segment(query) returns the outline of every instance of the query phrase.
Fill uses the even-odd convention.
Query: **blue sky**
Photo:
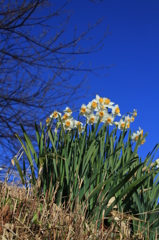
[[[146,143],[139,148],[138,153],[144,160],[149,151],[151,151],[159,141],[158,133],[159,131],[158,119],[159,115],[158,110],[159,98],[158,96],[159,86],[158,82],[159,78],[159,0],[132,0],[103,0],[96,5],[88,0],[72,0],[66,7],[74,12],[71,17],[65,33],[63,37],[66,41],[71,39],[74,34],[74,29],[77,25],[77,33],[81,33],[86,30],[89,23],[93,25],[97,21],[103,17],[103,21],[88,35],[94,39],[91,41],[85,41],[85,47],[100,40],[109,25],[109,33],[104,41],[104,46],[101,51],[94,54],[86,55],[81,55],[79,59],[83,62],[83,66],[88,66],[91,61],[91,67],[96,67],[101,65],[112,66],[109,70],[98,70],[99,76],[92,74],[88,74],[87,79],[90,89],[87,96],[74,102],[75,106],[79,107],[84,103],[86,104],[94,98],[97,93],[102,97],[108,97],[113,102],[119,105],[122,115],[127,112],[131,112],[136,108],[138,114],[135,122],[131,124],[131,130],[136,131],[140,126],[144,131],[144,133],[148,132]],[[72,80],[73,85],[84,77],[84,73],[76,73]],[[61,6],[65,1],[54,1]],[[159,156],[158,151],[154,159],[155,161]],[[41,122],[38,118],[37,121]],[[56,21],[52,24],[56,24]],[[119,120],[120,118],[115,119]]]
[[[87,1],[81,0],[83,1],[73,1],[68,5],[67,9],[73,9],[74,13],[71,19],[67,33],[66,40],[68,36],[68,32],[72,36],[75,25],[80,33],[87,28],[88,23],[94,24],[99,18],[104,18],[103,22],[89,35],[94,37],[94,41],[100,38],[109,24],[109,32],[111,32],[104,41],[104,46],[102,50],[95,54],[82,56],[82,61],[87,64],[91,61],[92,66],[107,65],[115,64],[106,72],[109,76],[104,76],[104,72],[102,70],[98,72],[100,76],[89,74],[87,77],[90,87],[88,96],[74,103],[77,107],[83,103],[87,104],[95,94],[99,94],[102,97],[108,97],[112,101],[119,105],[122,115],[127,112],[131,112],[136,108],[138,115],[134,123],[131,124],[131,130],[136,131],[140,126],[144,131],[144,133],[148,132],[145,144],[140,147],[138,152],[143,161],[149,151],[151,151],[159,140],[158,134],[159,130],[158,119],[159,115],[158,110],[159,99],[158,95],[159,87],[159,19],[159,1],[155,0],[148,1],[144,0],[137,1],[117,0],[106,0],[97,4]],[[72,81],[75,82],[82,78],[82,74],[77,74]],[[157,153],[154,160],[159,157],[159,154]]]

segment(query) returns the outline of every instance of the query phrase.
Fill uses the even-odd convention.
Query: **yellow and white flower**
[[[107,109],[99,109],[98,113],[97,111],[96,114],[100,119],[105,117],[109,114],[108,113]]]
[[[126,115],[124,120],[125,124],[125,128],[127,129],[130,128],[131,119],[128,114],[127,117]]]
[[[140,135],[141,135],[141,139],[143,136],[143,131],[139,126],[139,129],[136,133],[134,132],[131,137],[131,138],[133,141],[137,141]],[[146,140],[141,141],[144,143],[145,141]]]
[[[157,165],[156,167],[159,168],[159,158],[155,161]]]
[[[80,128],[83,126],[83,123],[79,121],[75,120],[74,121],[75,127]]]
[[[108,113],[102,118],[101,119],[100,121],[106,124],[107,125],[113,125],[114,117],[115,116],[111,116],[113,115]]]
[[[122,119],[121,118],[118,124],[118,129],[123,130],[124,130],[124,128],[128,127],[126,126],[126,122]]]
[[[99,105],[103,105],[104,103],[104,99],[98,95],[96,93],[96,100]]]
[[[68,107],[67,106],[63,112],[66,113],[69,117],[72,113],[72,110]]]
[[[74,122],[73,118],[70,118],[70,117],[66,119],[67,120],[63,122],[63,126],[65,130],[69,130],[73,129],[75,125],[74,126]]]
[[[98,116],[97,116],[92,113],[93,114],[88,115],[87,118],[87,124],[89,124],[94,125],[92,124],[97,123],[98,120]]]
[[[131,137],[131,138],[133,141],[137,141],[139,137],[139,135],[141,134],[137,133],[134,132]]]
[[[104,104],[106,107],[111,108],[114,103],[115,102],[111,102],[109,98],[103,98]]]
[[[92,101],[88,103],[87,107],[93,112],[94,111],[98,111],[98,103],[96,99],[92,100]]]
[[[52,118],[57,119],[59,114],[61,117],[61,113],[55,110],[50,116],[51,120]]]
[[[78,127],[78,132],[81,133],[85,131],[85,125],[83,126]]]
[[[135,108],[133,111],[133,116],[136,117],[137,115],[137,110]]]
[[[128,114],[126,117],[125,115],[125,121],[126,123],[130,123],[131,121],[131,119]]]
[[[91,112],[91,109],[87,108],[89,107],[84,104],[83,103],[80,109],[80,114],[79,115],[87,117],[86,116],[90,114],[91,114],[92,110]]]
[[[111,106],[112,112],[113,115],[116,116],[121,116],[120,111],[120,109],[117,103],[115,106]]]

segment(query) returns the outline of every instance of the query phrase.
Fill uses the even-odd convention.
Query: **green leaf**
[[[33,157],[35,160],[36,164],[38,164],[38,158],[35,150],[26,132],[22,124],[20,123],[24,136],[27,143],[32,153]]]
[[[14,161],[18,171],[22,181],[23,186],[25,184],[22,171],[18,161],[16,157],[14,157]]]

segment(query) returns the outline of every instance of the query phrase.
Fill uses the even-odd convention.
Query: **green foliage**
[[[132,150],[131,135],[131,131],[129,131],[128,141],[124,142],[127,131],[121,132],[120,136],[117,140],[117,127],[109,135],[109,128],[104,125],[98,130],[99,120],[97,124],[91,128],[87,125],[83,134],[79,134],[76,129],[65,132],[63,128],[57,134],[48,127],[45,133],[44,127],[39,130],[35,122],[35,126],[38,148],[37,154],[23,126],[21,125],[24,136],[24,143],[18,135],[16,136],[22,145],[30,165],[32,177],[32,184],[35,185],[36,181],[33,159],[34,159],[40,175],[41,181],[41,189],[45,194],[55,188],[58,182],[59,184],[55,198],[56,204],[71,201],[71,210],[73,210],[75,205],[75,199],[84,204],[87,203],[87,216],[94,219],[94,221],[99,220],[99,225],[102,218],[103,210],[105,210],[105,217],[109,215],[116,203],[120,211],[126,212],[131,211],[132,216],[138,213],[144,213],[136,217],[142,220],[146,218],[147,223],[141,221],[141,228],[146,227],[149,221],[150,230],[154,231],[159,225],[159,221],[157,213],[157,203],[159,184],[152,181],[158,172],[153,166],[150,172],[141,170],[146,166],[148,170],[153,159],[152,153],[148,155],[142,164],[137,153],[138,147],[146,136],[139,137],[134,150]],[[15,160],[16,165],[24,185],[24,179],[19,163]],[[133,222],[133,231],[135,232],[138,225],[136,219]],[[115,199],[111,204],[107,204],[113,196]],[[153,233],[150,233],[150,239],[153,239]],[[154,214],[143,214],[150,211]],[[154,150],[159,149],[157,144]],[[52,198],[51,193],[48,197]],[[144,234],[147,234],[146,229]],[[151,189],[147,191],[143,190]]]

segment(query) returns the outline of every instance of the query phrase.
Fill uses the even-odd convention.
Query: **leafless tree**
[[[14,154],[18,151],[18,142],[15,137],[15,132],[21,132],[20,121],[31,130],[34,126],[35,121],[39,122],[44,120],[54,109],[59,109],[65,104],[71,103],[78,97],[82,97],[86,92],[83,87],[86,78],[82,77],[81,81],[75,84],[71,85],[72,77],[79,72],[89,73],[90,72],[95,73],[99,68],[94,68],[88,67],[88,63],[84,66],[80,61],[81,57],[97,51],[102,48],[104,39],[108,33],[108,28],[103,33],[103,37],[96,41],[94,45],[87,47],[86,42],[91,41],[90,32],[102,21],[100,20],[93,25],[89,25],[85,32],[79,33],[76,28],[72,36],[68,37],[67,33],[70,21],[72,15],[72,11],[67,10],[70,1],[63,2],[61,6],[52,3],[45,0],[14,0],[16,1],[1,0],[0,7],[0,143],[1,161],[10,162],[10,156]],[[35,137],[35,132],[31,131],[29,136]]]

